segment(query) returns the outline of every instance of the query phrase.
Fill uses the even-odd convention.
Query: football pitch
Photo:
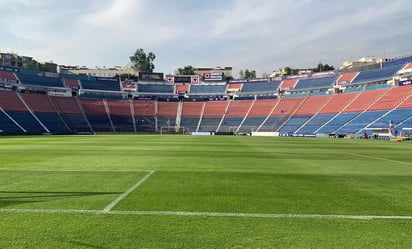
[[[412,143],[374,140],[346,139],[283,138],[238,136],[108,135],[91,136],[40,136],[0,137],[0,248],[352,248],[412,248]]]

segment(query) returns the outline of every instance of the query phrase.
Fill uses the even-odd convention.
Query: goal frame
[[[185,127],[183,126],[161,126],[160,129],[160,135],[169,134],[185,134]]]

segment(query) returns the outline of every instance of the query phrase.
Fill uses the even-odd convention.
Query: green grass
[[[412,248],[412,219],[356,219],[333,217],[326,218],[302,217],[252,217],[267,214],[340,215],[359,216],[412,216],[412,143],[366,140],[285,138],[241,137],[149,136],[108,136],[0,137],[0,248]],[[229,217],[225,213],[251,215]],[[129,189],[143,179],[142,183],[128,193]],[[107,212],[102,211],[114,202],[114,206]],[[207,215],[194,215],[203,212]]]
[[[76,171],[1,171],[0,178],[0,208],[35,209],[60,209],[64,210],[77,209],[82,209],[95,210],[104,209],[110,203],[146,174],[145,172],[98,172]]]

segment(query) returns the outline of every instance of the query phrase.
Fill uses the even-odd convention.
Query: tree
[[[244,75],[245,73],[245,79],[255,79],[256,77],[256,71],[254,70],[250,71],[247,69],[246,68]]]
[[[229,82],[229,81],[234,79],[233,76],[226,76],[226,81]]]
[[[244,70],[246,71],[240,70],[239,73],[239,78],[242,79],[252,79],[256,78],[256,71],[254,70],[249,71],[249,69]]]
[[[29,61],[25,64],[23,68],[36,71],[47,71],[47,66],[46,68],[45,64],[39,63],[39,62],[35,60],[31,60]]]
[[[135,55],[130,56],[130,60],[132,64],[132,68],[140,72],[152,72],[155,68],[153,62],[156,57],[155,53],[149,52],[147,55],[141,47],[139,50],[138,48],[134,54]]]
[[[324,67],[324,71],[328,71],[335,70],[334,66],[332,65],[325,64]]]
[[[239,79],[244,79],[245,78],[244,73],[243,69],[242,71],[241,69],[239,72]]]
[[[283,70],[285,75],[287,76],[291,75],[292,69],[289,67],[285,67]]]
[[[121,79],[122,81],[127,80],[136,80],[137,82],[138,78],[136,75],[126,74],[117,74],[116,77]]]
[[[186,66],[182,68],[178,68],[175,72],[176,75],[195,75],[193,66],[189,65]]]
[[[334,70],[334,66],[329,66],[331,65],[319,63],[316,68],[313,69],[313,72],[321,72]]]

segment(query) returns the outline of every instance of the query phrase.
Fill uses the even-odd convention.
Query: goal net
[[[181,126],[180,127],[176,126],[161,126],[160,129],[160,135],[167,134],[185,134],[185,127]]]

